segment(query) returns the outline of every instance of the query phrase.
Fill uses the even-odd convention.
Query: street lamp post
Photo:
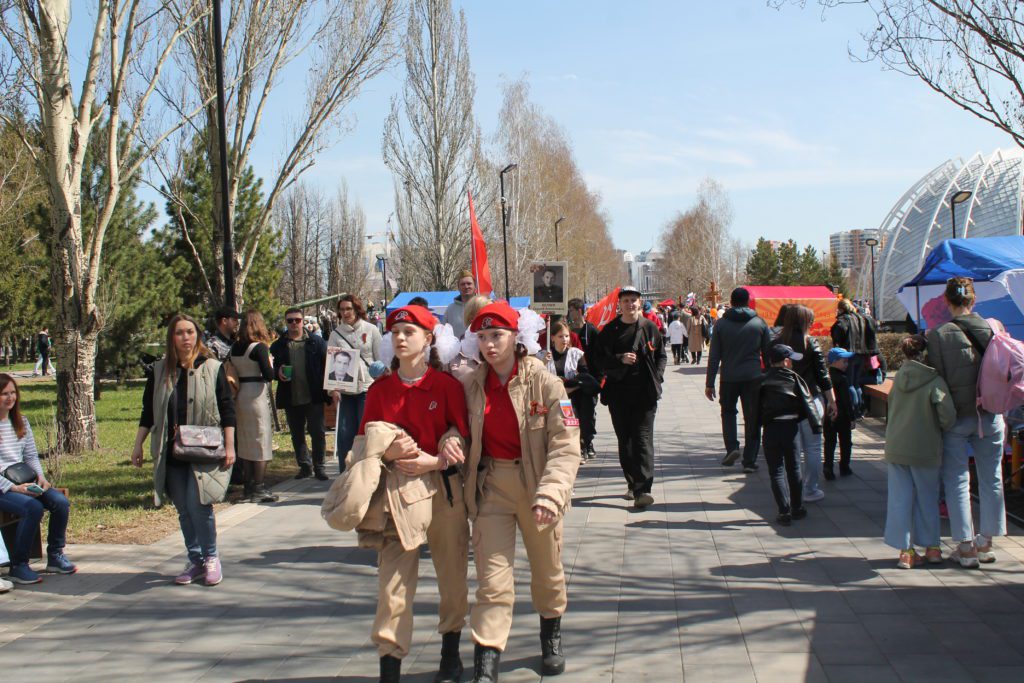
[[[229,206],[229,184],[227,155],[224,77],[222,32],[221,19],[221,0],[212,0],[212,37],[215,62],[217,101],[217,113],[219,161],[219,180],[221,199],[221,218],[223,234],[224,305],[231,310],[236,310],[235,273],[233,240]]]
[[[516,163],[511,163],[502,169],[499,174],[500,195],[502,226],[504,270],[504,283],[505,297],[506,301],[510,301],[507,249],[507,218],[506,199],[504,187],[504,174],[518,167]]]
[[[876,238],[867,238],[864,243],[870,248],[871,268],[871,285],[872,307],[872,317],[878,320],[878,313],[875,286],[875,247],[878,246],[879,242]]]
[[[956,205],[967,201],[971,196],[973,192],[962,190],[957,192],[951,197],[950,202],[952,225],[952,235],[953,239],[956,239]],[[965,230],[965,237],[966,235],[966,228]]]
[[[387,258],[383,255],[377,255],[376,257],[381,266],[383,286],[383,291],[385,306],[388,299],[387,263]]]
[[[554,229],[555,251],[555,260],[558,261],[558,253],[559,249],[558,244],[558,227],[561,222],[565,220],[565,216],[560,216],[554,223]]]

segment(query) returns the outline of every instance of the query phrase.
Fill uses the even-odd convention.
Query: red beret
[[[386,331],[391,331],[392,327],[397,323],[410,323],[421,327],[429,332],[433,332],[438,323],[437,319],[427,308],[417,305],[413,305],[400,308],[393,311],[388,316],[386,320]]]
[[[493,302],[482,308],[474,319],[470,327],[470,332],[477,332],[488,329],[506,329],[514,331],[518,331],[519,314],[505,302]]]

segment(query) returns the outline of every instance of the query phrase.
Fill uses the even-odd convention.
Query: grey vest
[[[154,465],[154,504],[159,507],[167,502],[166,485],[166,457],[165,446],[167,439],[167,412],[173,389],[166,381],[166,364],[164,359],[154,365],[154,425],[151,435],[150,449]],[[220,418],[216,394],[216,380],[222,362],[209,358],[200,367],[190,370],[187,383],[189,400],[187,414],[180,423],[205,426],[220,426]],[[222,470],[218,464],[202,464],[192,463],[191,468],[197,483],[201,504],[208,505],[219,502],[224,499],[230,480],[230,470]]]

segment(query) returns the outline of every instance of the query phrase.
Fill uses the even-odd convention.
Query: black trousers
[[[764,445],[765,457],[769,470],[771,489],[780,513],[789,513],[802,507],[802,484],[800,470],[795,449],[795,440],[798,430],[798,420],[770,422],[764,426]]]
[[[836,420],[826,419],[823,426],[824,438],[824,466],[827,471],[833,468],[835,451],[838,442],[840,452],[840,461],[839,465],[841,470],[849,469],[852,455],[852,425],[849,419],[844,417],[840,417]]]
[[[597,400],[596,396],[583,394],[579,389],[569,396],[575,412],[580,422],[580,432],[581,444],[586,445],[591,444],[596,432],[596,408]]]
[[[638,399],[634,396],[624,395],[608,402],[609,411],[618,442],[619,460],[625,478],[629,487],[635,494],[650,493],[653,484],[654,460],[653,436],[657,403]]]
[[[325,458],[326,446],[324,405],[319,403],[312,403],[304,405],[286,408],[285,411],[297,463],[304,468],[323,467]],[[306,439],[307,429],[312,445],[312,458],[306,444]]]
[[[744,466],[755,463],[761,443],[757,415],[760,386],[760,378],[741,382],[731,382],[721,381],[719,389],[723,438],[727,454],[740,448],[737,431],[737,400],[741,404],[744,421],[744,441],[742,459]]]
[[[673,359],[675,364],[679,364],[681,359],[683,356],[683,344],[671,344],[672,351],[673,355]]]

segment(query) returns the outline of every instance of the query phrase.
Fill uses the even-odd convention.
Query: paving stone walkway
[[[704,367],[671,366],[657,422],[657,504],[642,513],[628,508],[606,411],[599,407],[598,459],[581,470],[566,527],[564,554],[570,585],[570,607],[563,624],[569,671],[557,680],[592,683],[650,681],[872,681],[1014,681],[1024,672],[1024,548],[1018,528],[999,543],[999,562],[977,572],[951,566],[905,571],[894,569],[895,554],[881,542],[885,503],[885,474],[877,426],[855,431],[854,477],[824,483],[827,498],[809,506],[810,517],[785,530],[772,525],[774,509],[764,468],[752,477],[718,465],[722,452],[717,406],[702,397]],[[346,681],[376,681],[378,660],[368,635],[375,607],[375,553],[356,548],[354,535],[330,531],[319,518],[319,503],[328,484],[306,480],[283,485],[281,502],[272,506],[236,505],[218,517],[226,580],[219,588],[168,585],[185,560],[177,534],[151,546],[79,546],[68,549],[82,569],[75,577],[55,577],[0,597],[0,672],[4,681]],[[502,665],[502,683],[540,681],[536,617],[530,607],[525,555],[520,551],[515,624]],[[428,560],[416,602],[415,648],[405,664],[406,681],[430,682],[438,659],[439,637],[435,632],[437,592]],[[467,632],[462,657],[469,663],[472,651]]]

